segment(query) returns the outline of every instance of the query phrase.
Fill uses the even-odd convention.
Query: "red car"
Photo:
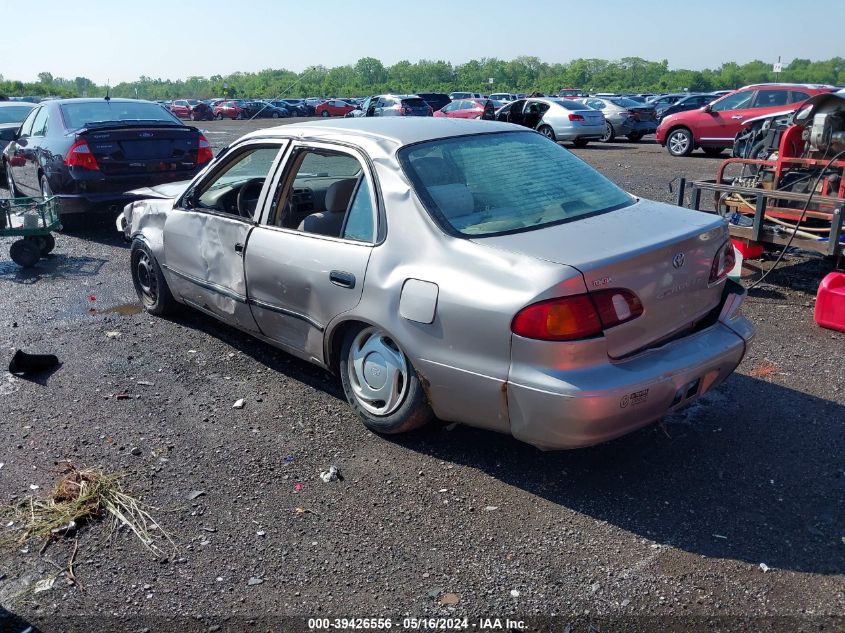
[[[224,118],[241,119],[248,117],[248,112],[239,102],[228,100],[226,101],[218,102],[212,109],[214,117],[219,120]]]
[[[433,117],[444,118],[480,119],[491,120],[495,119],[495,106],[492,100],[474,98],[472,99],[461,99],[453,101],[434,113]]]
[[[186,100],[175,100],[168,106],[171,112],[181,119],[190,119],[195,121],[202,120],[210,120],[213,116],[211,108],[203,102],[195,99],[188,99]]]
[[[717,156],[726,148],[733,146],[735,137],[742,127],[745,120],[753,117],[798,109],[800,103],[815,95],[834,91],[835,87],[815,84],[758,84],[744,87],[720,98],[699,109],[676,113],[663,118],[656,132],[656,140],[674,156],[686,156],[699,147],[708,155]]]
[[[354,111],[357,107],[341,100],[328,100],[316,105],[314,112],[315,116],[329,117],[332,116],[344,116],[350,112]]]

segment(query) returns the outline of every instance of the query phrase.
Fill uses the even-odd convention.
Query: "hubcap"
[[[600,140],[604,142],[609,141],[612,133],[612,129],[610,124],[609,122],[606,126],[606,130],[605,135]]]
[[[683,153],[688,149],[689,141],[685,134],[677,132],[672,134],[669,140],[670,148],[672,152],[678,154]]]
[[[379,416],[388,416],[400,407],[407,393],[408,387],[408,366],[404,355],[393,340],[377,328],[371,327],[363,330],[356,336],[351,346],[347,369],[347,374],[354,394],[359,404],[371,414]]]
[[[553,134],[551,129],[549,128],[543,128],[541,132],[546,137],[550,139],[551,139]]]
[[[142,295],[142,299],[147,303],[151,305],[156,303],[157,297],[157,281],[150,256],[145,251],[140,251],[139,257],[135,270],[137,283]]]

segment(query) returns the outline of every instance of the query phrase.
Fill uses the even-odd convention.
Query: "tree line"
[[[406,60],[387,66],[377,59],[369,57],[359,59],[355,64],[333,67],[313,66],[298,74],[284,68],[173,80],[142,76],[135,82],[123,82],[109,88],[111,96],[148,99],[207,98],[222,96],[245,97],[364,96],[381,93],[446,92],[465,90],[481,92],[534,92],[553,93],[563,87],[575,87],[598,92],[647,92],[706,91],[737,88],[746,84],[777,81],[845,85],[845,58],[837,57],[822,61],[795,59],[776,76],[770,63],[755,61],[744,64],[728,62],[715,69],[696,70],[669,69],[667,60],[649,61],[634,56],[617,60],[577,59],[567,63],[547,63],[534,56],[523,56],[509,61],[493,58],[483,58],[455,65],[445,61],[423,60],[413,63]],[[28,83],[0,78],[0,94],[68,97],[105,95],[107,88],[84,77],[68,79],[41,72],[38,82]]]

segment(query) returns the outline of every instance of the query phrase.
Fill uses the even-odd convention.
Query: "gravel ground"
[[[761,618],[743,630],[845,630],[845,604],[845,376],[842,368],[844,335],[819,328],[812,321],[815,288],[830,264],[814,257],[790,256],[743,308],[758,328],[754,346],[734,377],[704,400],[656,425],[608,444],[574,452],[544,453],[501,434],[441,425],[403,437],[383,438],[366,431],[347,407],[334,377],[194,312],[167,321],[141,313],[130,282],[127,246],[107,221],[75,235],[58,234],[55,254],[24,273],[7,258],[10,239],[0,237],[0,341],[6,355],[14,348],[56,353],[63,365],[51,375],[32,381],[0,373],[0,503],[52,488],[60,460],[125,472],[125,485],[150,505],[179,548],[164,560],[154,560],[126,530],[106,542],[101,525],[81,530],[74,570],[81,587],[69,586],[61,576],[50,591],[32,593],[33,584],[67,566],[74,544],[54,543],[39,557],[39,543],[3,550],[0,563],[0,630],[17,631],[32,623],[40,630],[295,630],[306,625],[280,616],[469,616],[470,630],[489,630],[477,617],[562,615],[565,619],[622,618],[628,631],[663,617],[661,629],[733,624],[739,618]],[[666,184],[676,176],[711,177],[718,162],[700,155],[674,160],[659,146],[646,142],[593,145],[576,153],[637,196],[672,201]],[[200,123],[216,149],[269,121]],[[340,467],[344,480],[323,484],[318,474],[332,464]],[[528,628],[563,631],[563,625],[535,620]]]

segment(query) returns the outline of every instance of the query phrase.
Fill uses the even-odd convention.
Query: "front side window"
[[[750,107],[750,105],[754,92],[750,90],[746,91],[733,93],[711,104],[711,111],[716,112],[720,112],[741,109]]]
[[[449,233],[472,237],[481,237],[517,231],[530,230],[628,206],[634,199],[580,159],[558,145],[532,132],[514,132],[441,139],[406,147],[399,151],[400,161],[418,196],[436,221]]]
[[[249,148],[235,155],[223,168],[202,184],[194,196],[196,208],[216,211],[251,218],[255,210],[264,183],[280,150],[279,146]]]

